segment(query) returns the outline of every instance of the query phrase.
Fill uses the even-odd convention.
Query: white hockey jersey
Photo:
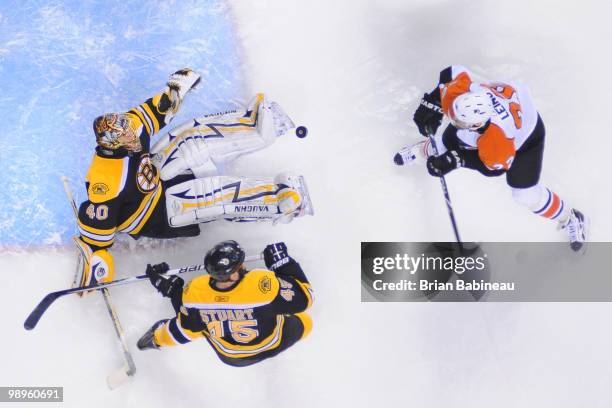
[[[448,115],[449,109],[456,97],[467,92],[484,91],[490,96],[496,113],[491,119],[491,123],[482,130],[459,129],[456,136],[469,148],[478,149],[479,157],[486,166],[492,170],[509,170],[516,153],[532,133],[536,127],[538,116],[528,87],[522,84],[514,83],[489,82],[481,83],[473,82],[469,71],[461,66],[451,66],[451,82],[439,84],[443,112]]]

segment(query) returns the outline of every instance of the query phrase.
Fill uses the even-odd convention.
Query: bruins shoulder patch
[[[106,195],[109,190],[109,188],[107,184],[103,183],[96,183],[92,185],[91,190],[93,194],[100,195]]]
[[[260,291],[265,294],[271,291],[271,280],[269,277],[265,276],[259,280],[258,286]]]

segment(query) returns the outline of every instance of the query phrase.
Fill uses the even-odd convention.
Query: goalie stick
[[[124,361],[124,365],[107,376],[107,385],[111,390],[116,388],[123,384],[132,376],[136,373],[136,367],[132,356],[127,345],[124,332],[115,308],[112,302],[108,288],[99,289],[103,296],[107,310],[111,318],[115,332],[119,341]],[[78,209],[72,192],[69,185],[69,181],[67,177],[63,176],[61,178],[65,191],[73,210],[76,219],[78,219]]]

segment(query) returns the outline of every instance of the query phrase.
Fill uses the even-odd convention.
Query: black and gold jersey
[[[78,219],[79,237],[94,250],[111,247],[117,232],[123,232],[131,234],[138,234],[152,214],[163,193],[158,172],[149,157],[150,138],[166,125],[166,114],[168,110],[159,107],[167,105],[167,95],[161,92],[140,105],[128,111],[125,115],[129,122],[129,126],[139,135],[143,151],[124,157],[117,157],[105,154],[103,149],[97,148],[86,177],[86,184],[88,199],[80,205]]]
[[[292,315],[299,315],[311,306],[313,300],[312,289],[299,265],[293,260],[276,272],[264,269],[254,269],[245,274],[237,284],[226,290],[217,288],[210,276],[200,276],[191,281],[185,288],[182,294],[182,300],[177,317],[169,320],[155,330],[155,342],[160,346],[169,346],[186,343],[204,336],[219,355],[231,358],[249,358],[276,349],[281,343],[286,320]],[[304,336],[310,331],[311,319],[302,319]]]

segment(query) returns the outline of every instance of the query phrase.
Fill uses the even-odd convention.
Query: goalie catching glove
[[[185,96],[189,91],[197,86],[201,79],[200,75],[188,68],[184,68],[175,72],[170,76],[166,85],[168,86],[167,93],[170,100],[172,112],[176,113],[178,110]]]

